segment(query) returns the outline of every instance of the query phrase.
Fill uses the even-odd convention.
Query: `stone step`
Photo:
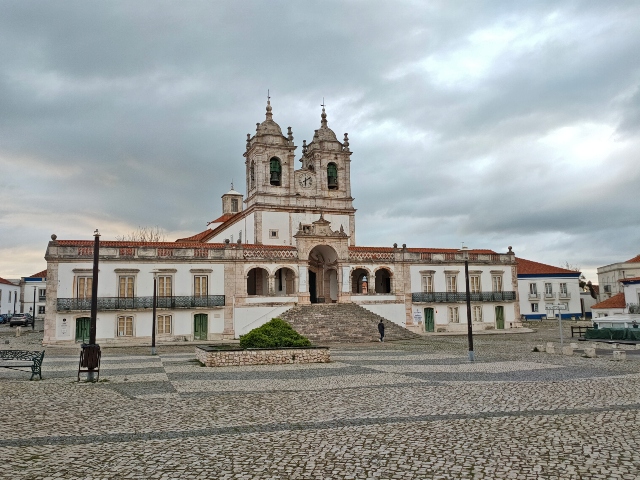
[[[382,319],[385,325],[385,340],[404,340],[418,337],[420,336],[364,308],[352,303],[343,304],[318,304],[294,307],[280,315],[282,319],[288,322],[295,330],[315,343],[327,342],[336,343],[362,343],[378,341],[379,337],[377,327],[378,322]]]

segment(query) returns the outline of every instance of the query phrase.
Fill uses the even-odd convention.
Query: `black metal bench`
[[[32,372],[31,381],[36,374],[42,380],[41,369],[45,351],[6,350],[0,350],[0,368],[6,368],[15,369],[19,368],[30,367]]]

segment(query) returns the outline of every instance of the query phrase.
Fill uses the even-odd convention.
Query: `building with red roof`
[[[581,300],[580,277],[581,273],[574,271],[521,258],[517,258],[518,274],[518,287],[521,315],[528,320],[538,320],[544,318],[555,317],[560,315],[564,318],[580,318],[585,316],[585,309]]]
[[[598,282],[600,286],[599,300],[604,300],[624,291],[623,286],[619,281],[627,278],[640,277],[640,254],[628,260],[597,268]]]
[[[413,332],[465,331],[468,312],[476,330],[516,328],[519,324],[517,265],[511,247],[506,252],[478,249],[358,245],[350,173],[352,151],[347,133],[341,141],[328,125],[326,110],[322,108],[320,125],[309,143],[303,141],[298,159],[291,127],[285,136],[274,119],[269,99],[264,121],[257,124],[256,133],[248,135],[243,158],[246,175],[246,197],[233,188],[222,196],[222,212],[200,232],[173,242],[101,241],[98,280],[98,315],[97,336],[99,342],[135,343],[149,340],[153,321],[151,313],[154,278],[160,300],[156,334],[159,341],[180,339],[201,340],[235,338],[294,307],[328,303],[357,305]],[[45,343],[69,343],[85,341],[93,284],[92,267],[93,241],[60,239],[54,235],[47,249]],[[465,284],[465,258],[469,266],[471,309],[467,311]]]

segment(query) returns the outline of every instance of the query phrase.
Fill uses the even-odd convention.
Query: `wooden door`
[[[208,340],[208,314],[196,314],[194,317],[194,340]]]
[[[425,331],[428,332],[434,332],[435,328],[434,313],[434,309],[432,308],[425,308],[424,311],[424,315],[425,321],[424,319]]]
[[[76,342],[87,343],[89,342],[90,334],[90,323],[91,321],[89,317],[82,317],[76,319],[76,329],[75,340]]]
[[[504,307],[502,306],[497,306],[496,308],[495,306],[496,327],[498,329],[504,329]]]

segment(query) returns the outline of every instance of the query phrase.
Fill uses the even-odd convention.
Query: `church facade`
[[[295,155],[296,148],[290,126],[285,137],[275,120],[268,100],[265,120],[257,125],[255,135],[247,134],[245,158],[246,197],[232,188],[222,196],[222,216],[209,223],[204,232],[172,242],[141,242],[101,241],[100,246],[97,334],[97,342],[139,343],[151,337],[152,325],[153,284],[155,280],[157,305],[156,332],[157,341],[210,340],[238,337],[294,306],[320,303],[355,303],[417,333],[466,330],[467,316],[464,261],[468,261],[471,298],[471,316],[475,329],[505,329],[520,326],[517,286],[517,265],[514,252],[457,249],[359,246],[356,242],[356,212],[351,194],[350,147],[347,133],[340,142],[329,126],[323,106],[320,125],[309,144],[304,141],[297,169]],[[54,234],[47,248],[47,296],[44,343],[69,343],[85,341],[88,335],[92,274],[93,240],[58,240]]]

